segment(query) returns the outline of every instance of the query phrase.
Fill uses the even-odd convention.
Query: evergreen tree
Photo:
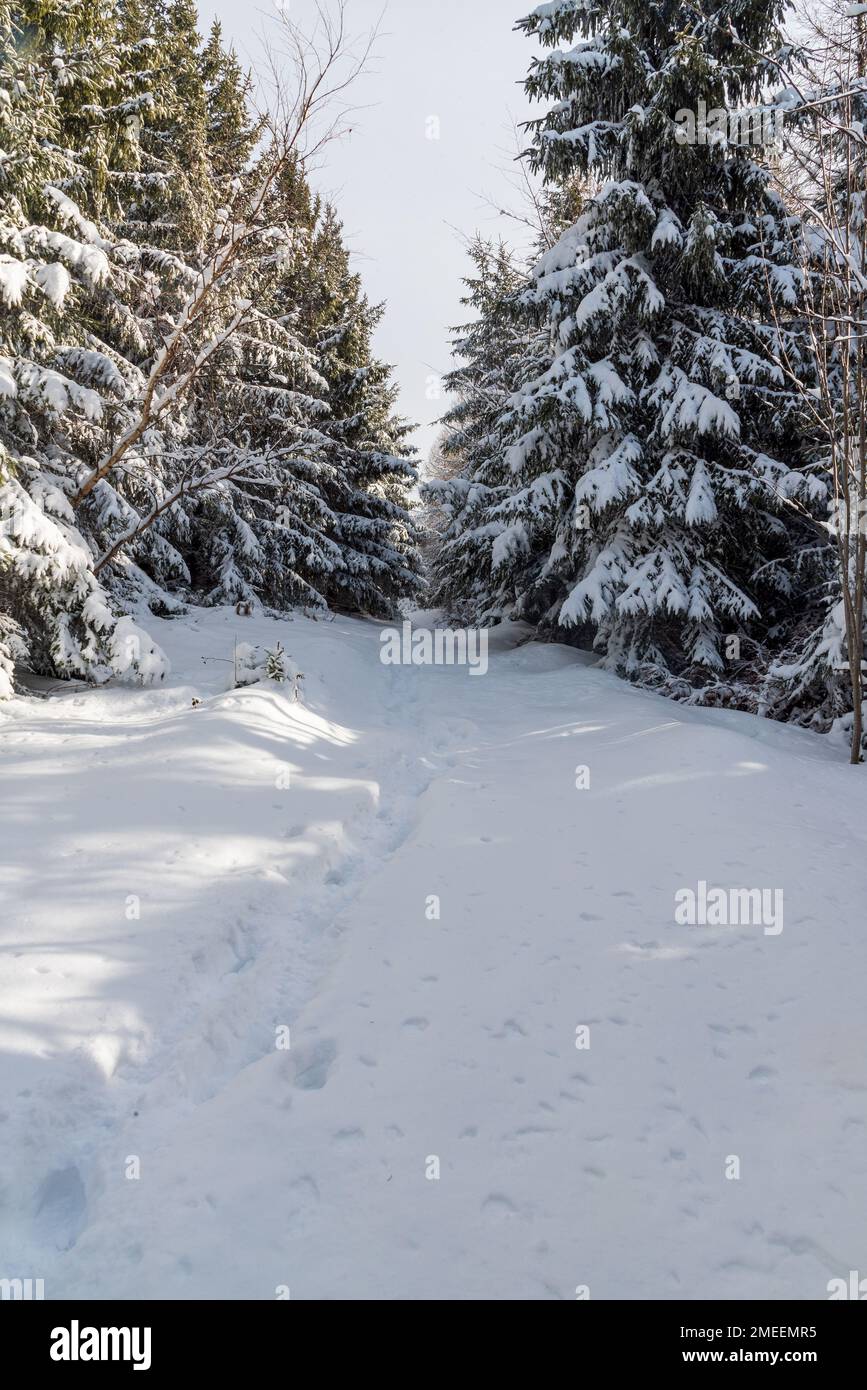
[[[499,504],[508,504],[509,490],[502,477],[502,454],[507,445],[501,426],[502,416],[526,374],[530,345],[536,333],[514,313],[514,298],[525,285],[529,274],[503,242],[493,243],[477,236],[468,247],[474,273],[467,276],[462,304],[475,312],[475,319],[456,331],[451,350],[460,363],[443,381],[455,403],[443,416],[442,452],[446,475],[427,481],[422,493],[439,513],[438,541],[433,551],[433,603],[456,614],[483,615],[491,581],[490,566],[479,567],[485,550],[465,541]]]
[[[796,361],[798,274],[792,263],[793,226],[756,151],[723,138],[684,143],[678,112],[755,104],[773,70],[748,52],[778,47],[781,5],[775,0],[719,5],[703,19],[692,6],[648,5],[631,0],[553,0],[519,25],[553,51],[533,61],[525,88],[550,109],[532,122],[531,163],[550,183],[599,182],[577,220],[542,258],[513,304],[530,340],[524,379],[496,425],[505,446],[479,480],[493,490],[489,505],[473,510],[451,544],[450,563],[482,575],[472,608],[479,619],[522,615],[550,632],[594,639],[609,667],[670,688],[674,674],[701,686],[723,669],[733,638],[757,660],[753,643],[778,643],[791,628],[797,606],[798,554],[807,533],[789,503],[819,495],[822,483],[803,469],[802,415],[778,365],[781,330]],[[731,19],[744,44],[727,32]],[[781,314],[770,313],[769,293]]]
[[[129,49],[149,53],[150,111],[139,136],[142,170],[147,177],[139,181],[138,196],[127,205],[123,230],[134,241],[167,249],[195,264],[202,264],[208,235],[212,230],[219,197],[208,152],[210,120],[201,42],[197,27],[197,13],[193,0],[125,0],[123,15],[123,38]]]
[[[197,386],[192,449],[204,445],[235,468],[236,476],[224,478],[189,511],[187,551],[194,583],[212,604],[255,597],[282,606],[297,604],[325,608],[320,581],[340,560],[332,535],[334,520],[325,498],[323,442],[318,423],[327,413],[325,381],[316,369],[315,355],[304,339],[295,293],[297,263],[305,255],[306,237],[298,221],[309,215],[311,200],[301,170],[289,167],[275,184],[262,215],[269,234],[246,265],[240,291],[256,307],[251,322],[219,353]],[[259,182],[258,164],[247,175],[252,186]]]
[[[131,315],[118,298],[128,280],[128,247],[115,247],[61,190],[65,177],[74,177],[79,160],[61,148],[62,116],[51,77],[35,59],[30,32],[17,30],[8,5],[0,5],[0,140],[5,156],[0,167],[0,372],[0,574],[3,615],[0,659],[8,692],[10,657],[26,653],[36,669],[92,675],[133,671],[142,676],[162,673],[161,653],[126,618],[119,621],[92,571],[92,553],[73,516],[69,498],[81,461],[97,456],[135,384],[123,358],[94,332],[94,324],[113,320],[120,334],[130,331]],[[48,68],[56,67],[57,50],[48,47]],[[84,32],[69,35],[83,42]]]
[[[188,547],[197,583],[214,603],[258,596],[274,604],[336,605],[391,616],[396,599],[417,587],[419,563],[406,493],[416,474],[404,444],[406,428],[393,414],[394,395],[387,368],[372,357],[370,339],[378,313],[367,303],[350,268],[335,214],[312,195],[299,167],[286,169],[268,202],[268,242],[249,270],[243,290],[257,308],[253,324],[217,357],[198,397],[201,429],[223,456],[250,460],[240,479],[226,478],[189,515]]]
[[[90,213],[101,215],[106,209],[113,170],[134,158],[136,101],[130,92],[118,49],[115,6],[108,0],[66,0],[61,5],[47,0],[23,0],[15,6],[14,19],[23,53],[39,66],[52,87],[58,116],[57,142],[66,162],[64,189]]]
[[[189,0],[68,0],[60,7],[34,0],[12,12],[0,1],[0,466],[0,694],[9,694],[13,658],[47,673],[157,678],[166,667],[156,646],[122,614],[143,596],[155,612],[172,612],[187,598],[216,602],[241,598],[392,615],[397,599],[417,586],[419,565],[407,500],[415,472],[387,367],[376,359],[370,342],[378,317],[351,271],[336,215],[311,194],[301,167],[277,164],[271,147],[255,152],[261,129],[247,110],[248,80],[214,28],[203,51]],[[239,226],[245,232],[230,272],[196,302]],[[200,304],[179,338],[176,331],[193,301]]]
[[[247,165],[260,132],[261,123],[252,119],[249,102],[251,85],[249,76],[242,68],[233,49],[226,49],[223,43],[221,24],[216,20],[212,26],[207,43],[201,55],[201,70],[204,87],[207,119],[207,156],[213,178],[221,195],[225,196],[229,185]]]
[[[394,616],[396,599],[413,593],[419,586],[418,534],[408,512],[408,488],[417,481],[417,470],[406,440],[410,427],[395,414],[397,391],[390,379],[391,369],[373,356],[372,337],[383,310],[370,304],[362,291],[359,277],[352,272],[337,213],[329,206],[323,210],[315,241],[323,272],[320,282],[321,306],[314,325],[318,369],[327,383],[329,414],[321,429],[326,437],[325,457],[331,467],[331,486],[325,491],[335,516],[335,538],[341,551],[341,564],[332,572],[326,590],[329,602],[383,617]]]
[[[785,152],[778,178],[803,208],[803,234],[799,243],[804,309],[810,331],[814,375],[791,374],[813,416],[819,451],[831,482],[830,512],[804,559],[816,581],[804,592],[799,619],[779,660],[772,664],[763,691],[768,713],[848,737],[851,762],[861,762],[867,724],[864,653],[867,648],[867,483],[864,424],[867,401],[867,352],[863,330],[863,281],[867,250],[867,146],[864,135],[866,115],[867,31],[861,7],[835,4],[815,15],[805,15],[801,28],[805,46],[797,83],[779,96],[786,109]]]

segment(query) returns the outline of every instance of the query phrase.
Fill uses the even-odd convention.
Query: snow
[[[653,406],[660,406],[667,397],[669,403],[662,409],[659,429],[664,438],[678,431],[694,431],[700,435],[722,433],[736,438],[740,431],[740,421],[736,412],[713,392],[699,383],[691,380],[677,367],[669,367],[661,373],[658,381],[647,394]]]
[[[17,364],[18,392],[22,399],[58,416],[72,409],[81,411],[88,421],[97,421],[102,418],[103,408],[98,391],[83,387],[77,382],[50,368],[44,367],[22,358]]]
[[[572,1299],[587,1284],[592,1298],[826,1298],[827,1281],[857,1267],[867,1240],[865,941],[864,778],[818,736],[735,713],[690,710],[624,685],[569,647],[526,643],[528,629],[509,623],[491,633],[489,672],[382,665],[377,623],[291,621],[215,609],[171,621],[139,620],[170,657],[173,673],[156,689],[105,687],[3,705],[5,911],[0,918],[0,1239],[4,1275],[44,1277],[46,1297],[275,1298],[420,1299]],[[678,925],[675,895],[704,886],[784,892],[784,929]],[[228,690],[235,644],[285,651],[306,674],[301,701],[271,682]],[[732,1155],[740,1158],[740,1180],[724,1176]]]
[[[712,486],[703,462],[699,461],[695,467],[690,485],[689,495],[684,515],[686,523],[690,525],[707,524],[716,520],[718,514]]]
[[[651,246],[654,250],[667,245],[680,246],[683,240],[682,229],[676,216],[669,208],[664,208],[660,213],[658,221],[651,240]]]
[[[70,277],[64,265],[58,261],[40,266],[34,272],[34,279],[42,291],[56,309],[61,310],[71,284]]]
[[[7,308],[14,308],[21,304],[23,296],[28,280],[28,268],[26,264],[13,257],[6,255],[0,255],[0,297]]]
[[[14,375],[14,364],[10,358],[4,356],[0,358],[0,396],[10,399],[15,399],[18,390]]]
[[[144,684],[156,683],[164,679],[170,668],[164,653],[151,639],[146,631],[135,623],[131,617],[120,617],[114,626],[108,644],[112,672],[121,679],[137,680]]]
[[[529,546],[526,528],[522,522],[518,521],[509,526],[496,536],[491,548],[491,567],[493,574],[502,567],[507,565],[514,556],[527,551]]]
[[[576,485],[574,493],[576,502],[592,501],[595,511],[602,511],[613,502],[640,490],[640,478],[633,465],[640,462],[643,452],[640,442],[634,436],[630,435],[617,444],[608,457],[603,457],[600,463],[588,470]],[[604,450],[608,441],[604,441],[601,447],[594,451],[594,458]]]

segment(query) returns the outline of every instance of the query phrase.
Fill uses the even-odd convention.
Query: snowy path
[[[47,1296],[272,1298],[282,1285],[296,1298],[568,1298],[585,1284],[593,1297],[825,1298],[827,1280],[867,1266],[867,1086],[865,782],[813,737],[739,716],[700,715],[627,688],[562,647],[521,646],[504,631],[483,679],[459,669],[394,669],[379,664],[378,627],[358,622],[281,624],[208,613],[160,633],[178,673],[164,692],[103,691],[16,706],[2,727],[5,822],[0,990],[0,1277],[45,1277]],[[674,893],[698,884],[784,889],[785,928],[675,926]],[[225,667],[201,664],[201,655],[228,655],[234,631],[247,641],[280,636],[307,674],[303,707],[266,686],[225,695]],[[279,1026],[291,1025],[291,1050],[274,1047]],[[576,767],[587,765],[591,787],[576,789]],[[731,1155],[740,1159],[740,1180],[725,1177]],[[440,919],[425,915],[430,896],[440,897]],[[579,1027],[589,1027],[589,1048],[575,1048]]]

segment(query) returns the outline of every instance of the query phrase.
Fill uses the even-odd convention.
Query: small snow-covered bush
[[[292,664],[283,648],[279,641],[274,649],[266,649],[265,654],[264,668],[266,676],[278,683],[282,683],[289,679]]]
[[[292,684],[292,700],[298,700],[300,693],[300,682],[304,679],[295,662],[285,651],[279,640],[274,648],[259,648],[247,643],[238,644],[235,650],[235,683],[237,687],[246,686],[264,680],[271,680],[279,684]]]

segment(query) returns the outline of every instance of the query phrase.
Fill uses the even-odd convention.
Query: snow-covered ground
[[[46,1297],[274,1298],[278,1290],[300,1299],[574,1298],[581,1285],[595,1298],[825,1298],[828,1279],[867,1269],[867,881],[865,780],[816,737],[742,716],[694,712],[630,689],[565,647],[522,644],[518,627],[497,631],[488,672],[383,666],[377,624],[194,612],[185,620],[149,624],[174,664],[166,689],[87,691],[5,705],[0,722],[3,828],[0,982],[0,1277],[44,1277]],[[715,887],[783,889],[784,930],[677,925],[674,895],[702,880]],[[279,638],[306,674],[302,703],[271,683],[227,691],[234,637],[271,646]]]

